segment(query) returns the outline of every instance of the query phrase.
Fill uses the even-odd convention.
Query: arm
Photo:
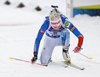
[[[76,47],[74,49],[74,53],[77,53],[82,50],[81,49],[83,43],[83,39],[84,37],[83,36],[75,26],[71,24],[71,27],[70,25],[69,29],[78,39],[78,43]]]
[[[48,28],[49,24],[48,26],[48,21],[46,20],[41,27],[39,31],[35,40],[34,49],[34,53],[32,54],[37,55],[38,55],[38,51],[41,40],[45,32]]]
[[[83,36],[77,28],[71,23],[70,24],[70,25],[68,29],[78,38],[78,42],[77,46],[80,47],[81,47],[83,43],[83,39],[84,37]]]
[[[78,43],[74,50],[75,53],[80,51],[83,43],[83,39],[84,37],[83,36],[79,31],[72,23],[67,20],[69,19],[65,19],[64,26],[65,24],[65,28],[68,28],[78,39]]]

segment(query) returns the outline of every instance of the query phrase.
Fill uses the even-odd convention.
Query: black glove
[[[37,55],[33,55],[35,56],[31,59],[31,63],[34,63],[37,59]]]

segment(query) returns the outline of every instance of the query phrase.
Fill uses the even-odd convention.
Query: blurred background
[[[58,9],[60,12],[68,17],[71,17],[72,18],[76,16],[77,15],[82,14],[80,15],[86,14],[92,16],[100,16],[100,0],[94,0],[96,1],[92,0],[58,0],[60,1],[56,0],[40,0],[42,1],[38,0],[0,0],[0,13],[4,13],[2,14],[4,15],[0,14],[1,19],[2,18],[6,17],[5,18],[6,22],[5,24],[7,24],[7,26],[10,22],[12,23],[11,21],[13,21],[18,19],[18,20],[20,19],[21,21],[17,21],[17,24],[21,22],[22,21],[21,19],[25,18],[22,16],[24,15],[20,15],[23,13],[19,13],[19,15],[18,12],[17,13],[19,16],[15,16],[15,18],[14,15],[14,14],[16,15],[16,11],[16,10],[20,10],[22,12],[26,12],[24,13],[30,12],[31,14],[38,13],[43,15],[44,13],[44,17],[45,16],[49,15],[50,11],[51,9],[52,11],[51,5],[58,5],[59,7]],[[4,22],[5,22],[3,18],[2,20],[0,22],[3,26]],[[13,18],[12,17],[14,17],[14,18],[13,19],[14,20],[9,21],[8,23],[7,19],[9,18],[9,20]],[[26,20],[28,24],[29,23],[32,23],[31,20]],[[29,17],[29,15],[24,16],[28,18],[27,19],[29,18],[33,18],[34,17]],[[12,12],[10,11],[11,9],[12,11]],[[5,10],[2,9],[4,8]]]

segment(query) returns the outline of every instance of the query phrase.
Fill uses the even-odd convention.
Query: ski
[[[49,66],[44,64],[39,63],[34,63],[41,66],[47,66],[45,67]]]
[[[65,67],[65,68],[69,66],[73,67],[77,69],[84,70],[86,68],[82,68],[80,67],[75,65],[69,61],[68,62],[64,61],[62,62],[67,65]],[[29,61],[20,59],[9,57],[9,59],[11,59],[24,62],[28,63],[32,63]],[[45,67],[49,66],[44,64],[38,63],[33,63],[31,64],[36,64],[42,66],[47,66]],[[50,64],[52,61],[51,59]]]
[[[64,61],[62,62],[68,66],[65,66],[65,68],[69,66],[70,66],[77,69],[82,70],[86,69],[84,68],[80,68],[82,67],[77,66],[71,62],[70,61],[68,62]]]

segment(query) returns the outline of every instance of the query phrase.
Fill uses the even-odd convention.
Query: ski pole
[[[19,61],[30,63],[32,62],[29,61],[20,59],[9,57],[9,59],[13,59]],[[49,66],[44,64],[38,63],[33,63],[31,64],[35,64],[43,66]]]
[[[89,57],[81,53],[78,53],[81,55],[89,59],[92,59],[92,57]]]
[[[25,62],[30,63],[30,61],[28,61],[20,59],[9,57],[9,59],[12,59]]]

